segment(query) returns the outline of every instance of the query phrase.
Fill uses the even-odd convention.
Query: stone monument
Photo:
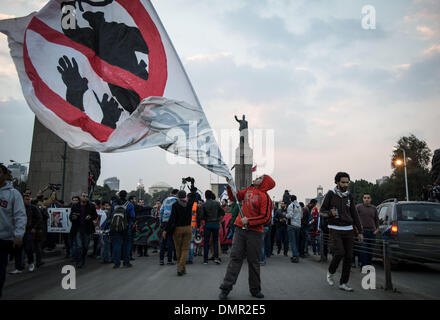
[[[248,125],[248,121],[245,120],[245,115],[243,115],[241,121],[235,115],[235,119],[240,125],[239,129],[240,133],[240,139],[239,146],[236,150],[235,157],[235,180],[238,190],[244,189],[252,184],[252,174],[253,156],[253,152],[249,145]]]
[[[44,126],[35,118],[28,182],[27,185],[32,190],[32,195],[36,195],[38,191],[42,189],[50,183],[56,184],[60,184],[61,188],[57,192],[57,199],[62,200],[67,204],[71,202],[72,196],[80,194],[88,189],[88,175],[89,171],[99,172],[96,167],[99,160],[99,153],[73,149],[68,146],[64,141]],[[89,164],[92,160],[94,164],[91,170]],[[46,192],[45,196],[49,195]]]

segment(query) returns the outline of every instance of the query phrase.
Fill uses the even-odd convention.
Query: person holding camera
[[[186,274],[186,263],[189,252],[192,235],[191,223],[192,219],[192,210],[194,202],[197,200],[197,189],[194,185],[194,178],[189,177],[185,179],[191,183],[190,192],[188,196],[184,190],[180,190],[177,194],[177,201],[172,205],[171,214],[166,228],[163,232],[163,238],[166,238],[171,235],[173,236],[177,259],[177,274],[180,276]]]
[[[95,206],[88,201],[88,192],[82,192],[79,203],[73,205],[71,211],[69,218],[72,223],[71,230],[75,244],[76,267],[81,268],[84,266],[91,238],[91,234],[95,233],[95,227],[93,221],[97,219],[97,214]]]

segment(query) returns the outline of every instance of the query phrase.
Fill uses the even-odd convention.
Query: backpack
[[[119,204],[115,206],[113,214],[111,219],[110,226],[110,232],[123,232],[128,229],[127,228],[128,225],[127,218],[126,210],[129,202],[128,201],[123,205]]]
[[[304,208],[304,209],[306,212],[303,211],[303,217],[301,223],[303,226],[307,226],[311,224],[313,221],[313,217],[311,213],[309,208],[307,207]]]

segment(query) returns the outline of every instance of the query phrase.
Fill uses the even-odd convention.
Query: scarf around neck
[[[336,194],[342,198],[344,197],[348,197],[349,193],[349,191],[348,190],[344,192],[341,192],[336,186],[334,189],[335,194]]]

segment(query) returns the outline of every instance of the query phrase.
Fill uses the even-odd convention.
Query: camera
[[[182,183],[191,182],[189,183],[194,183],[195,180],[193,179],[195,178],[189,177],[185,178],[182,178]]]
[[[49,183],[49,187],[52,191],[56,191],[60,189],[61,188],[61,184],[55,184]]]

